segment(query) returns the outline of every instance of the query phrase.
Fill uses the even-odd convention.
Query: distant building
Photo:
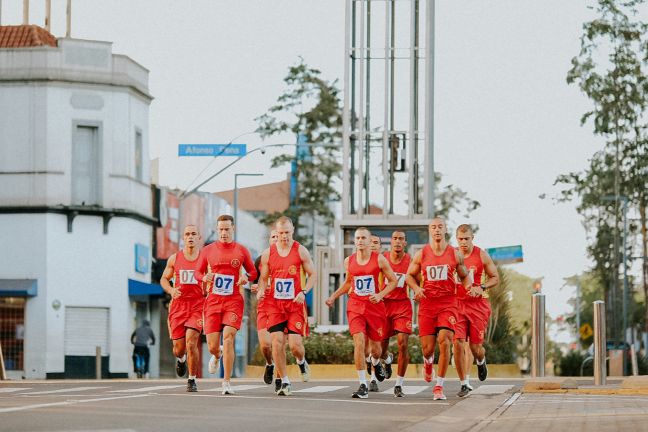
[[[238,206],[240,210],[246,211],[259,218],[272,213],[285,211],[290,206],[290,184],[288,179],[278,182],[249,187],[244,187],[238,188]],[[214,193],[218,196],[224,199],[232,205],[235,191],[231,190]]]
[[[153,227],[149,161],[149,106],[152,100],[148,86],[148,70],[126,56],[113,54],[111,43],[55,37],[37,25],[0,26],[0,245],[0,342],[9,374],[32,378],[93,377],[96,346],[101,348],[104,377],[126,377],[132,371],[130,334],[141,317],[149,319],[154,329],[159,328],[160,301],[149,294],[160,295],[160,287],[149,283]],[[159,353],[155,345],[152,350],[151,373],[156,376]]]

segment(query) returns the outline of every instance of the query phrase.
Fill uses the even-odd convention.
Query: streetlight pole
[[[234,224],[238,224],[238,179],[239,176],[263,176],[263,174],[257,173],[237,173],[234,177],[234,185],[233,206],[233,210]],[[238,240],[237,239],[237,231],[235,228],[234,233],[234,241]]]

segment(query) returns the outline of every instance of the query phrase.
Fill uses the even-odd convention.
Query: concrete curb
[[[643,389],[648,391],[648,376],[632,376],[624,379],[621,385],[621,389]]]
[[[576,389],[578,388],[578,384],[573,378],[565,377],[547,377],[543,378],[535,378],[527,380],[522,388],[522,392],[526,393],[561,390]]]

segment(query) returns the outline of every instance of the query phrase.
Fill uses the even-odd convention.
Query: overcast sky
[[[591,126],[580,127],[579,120],[590,104],[575,86],[567,86],[565,78],[572,57],[578,53],[582,23],[592,17],[584,2],[559,0],[485,0],[436,2],[435,169],[444,174],[444,183],[457,185],[483,205],[468,221],[481,226],[475,243],[487,247],[523,244],[525,262],[510,267],[531,277],[543,277],[548,310],[554,316],[567,311],[566,301],[574,289],[561,289],[563,278],[587,270],[586,235],[573,204],[556,204],[550,199],[541,200],[538,195],[557,196],[553,182],[558,174],[585,168],[588,158],[602,143],[591,134]],[[163,185],[185,189],[209,161],[203,158],[177,158],[178,143],[224,143],[257,127],[253,119],[263,113],[282,91],[286,68],[302,56],[309,65],[321,69],[325,78],[342,80],[344,56],[344,2],[340,0],[195,0],[188,3],[168,0],[86,0],[73,2],[72,37],[113,42],[113,52],[127,55],[150,70],[150,90],[155,98],[150,107],[150,157],[160,159],[160,180]],[[233,188],[233,174],[268,167],[273,151],[263,155],[257,154],[211,182],[204,190],[215,191]],[[2,0],[2,24],[20,24],[22,17],[22,0]],[[53,34],[65,35],[65,0],[54,0]],[[239,179],[242,186],[285,179],[286,169],[267,169],[264,177]],[[42,24],[44,2],[32,0],[31,23]],[[262,143],[253,133],[238,140],[253,148]],[[214,172],[232,159],[214,162],[206,172]]]

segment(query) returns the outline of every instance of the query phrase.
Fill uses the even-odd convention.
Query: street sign
[[[178,156],[206,156],[210,157],[223,156],[233,156],[240,157],[246,155],[246,144],[179,144],[178,151]]]
[[[485,249],[496,264],[505,264],[523,262],[523,253],[521,244],[513,246],[490,248]]]
[[[593,330],[590,324],[586,323],[581,326],[579,330],[581,338],[583,340],[587,339],[593,335]]]

